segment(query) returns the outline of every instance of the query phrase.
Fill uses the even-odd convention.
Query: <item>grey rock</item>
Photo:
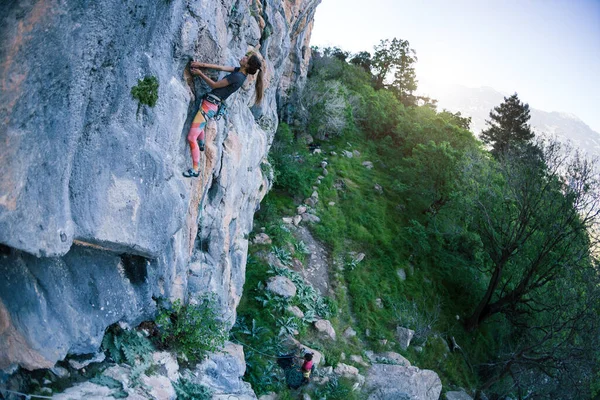
[[[342,151],[342,155],[348,158],[353,158],[353,153],[349,151],[343,150]]]
[[[315,189],[311,195],[312,198],[317,199],[319,198],[319,195],[317,191]]]
[[[381,185],[377,184],[375,184],[374,187],[374,189],[377,193],[382,194],[383,192],[383,187]]]
[[[450,391],[446,392],[445,397],[446,395],[446,400],[473,400],[473,398],[465,392],[462,390],[460,391]]]
[[[357,150],[353,150],[353,152],[352,152],[355,158],[356,157],[360,157],[361,153]]]
[[[315,328],[320,332],[326,334],[327,337],[334,340],[336,339],[336,333],[330,321],[326,320],[317,320],[314,324]]]
[[[302,221],[303,217],[301,215],[297,215],[293,217],[292,220],[293,225],[298,226],[298,224]]]
[[[353,327],[349,327],[343,332],[343,336],[347,338],[355,337],[357,334],[357,332],[356,331],[351,328]]]
[[[373,167],[373,163],[369,161],[365,161],[363,162],[362,163],[362,164],[365,168],[370,169],[374,168]]]
[[[356,378],[357,378],[359,374],[359,370],[356,367],[352,366],[342,363],[338,363],[338,364],[334,369],[334,373],[340,376],[351,379]]]
[[[302,220],[307,222],[310,223],[318,223],[321,221],[319,217],[313,214],[307,213],[306,213],[302,215]]]
[[[333,202],[329,202],[328,205],[331,206],[335,206],[335,202],[331,201]]]
[[[315,207],[319,200],[313,197],[308,197],[310,198],[305,199],[304,203],[309,206],[311,207]]]
[[[401,281],[405,281],[406,279],[406,273],[404,269],[401,268],[397,270],[397,274],[399,278]]]
[[[438,400],[440,396],[442,388],[441,380],[435,372],[428,370],[421,370],[415,367],[406,367],[397,365],[381,364],[374,364],[369,370],[366,379],[365,388],[369,395],[368,400],[397,400],[401,399],[414,400]]]
[[[155,313],[152,297],[185,298],[208,292],[216,292],[222,315],[234,313],[243,289],[247,252],[247,235],[252,229],[253,215],[272,183],[259,167],[264,160],[277,127],[277,106],[284,108],[290,101],[291,86],[301,87],[306,79],[312,23],[318,0],[264,0],[260,13],[253,17],[248,2],[237,2],[235,13],[228,1],[154,2],[108,0],[93,8],[84,3],[60,2],[40,11],[33,3],[11,2],[1,8],[0,31],[3,52],[11,51],[1,79],[10,83],[1,90],[0,160],[6,161],[0,179],[0,243],[14,250],[0,261],[3,279],[7,275],[11,285],[0,283],[0,314],[7,327],[0,339],[0,369],[7,370],[18,364],[28,369],[50,367],[66,354],[95,353],[105,327],[122,319],[134,326]],[[190,59],[233,66],[246,51],[258,44],[267,62],[264,71],[267,85],[262,106],[248,108],[254,94],[252,78],[228,100],[229,115],[225,122],[209,123],[206,130],[207,146],[201,158],[202,177],[191,180],[181,177],[181,171],[191,166],[186,135],[206,84],[185,77],[184,68]],[[131,95],[131,88],[147,75],[156,77],[160,85],[158,101],[154,108],[139,104]],[[27,39],[19,46],[8,47],[23,24],[27,27]],[[122,253],[135,258],[131,266],[118,267]],[[93,256],[82,256],[82,247],[96,251]],[[14,293],[24,293],[23,300],[12,299]],[[35,261],[20,251],[36,256]]]
[[[260,396],[258,399],[259,400],[278,400],[279,398],[279,397],[276,393],[272,392],[265,394]]]
[[[256,235],[253,241],[254,244],[259,245],[268,245],[272,244],[272,241],[270,237],[265,233],[260,233]]]
[[[287,307],[287,311],[288,311],[296,317],[300,319],[304,318],[304,314],[305,315],[299,307],[295,306],[289,306]]]
[[[290,298],[295,296],[297,289],[295,285],[289,278],[282,276],[276,276],[270,278],[267,283],[267,290],[286,298]]]
[[[396,329],[396,336],[398,340],[400,347],[404,350],[406,350],[409,346],[412,339],[415,333],[414,331],[400,326],[399,325]]]
[[[54,366],[56,367],[50,368],[51,372],[59,378],[64,379],[64,378],[68,378],[70,375],[69,371],[65,368],[58,366]]]
[[[396,365],[407,366],[405,367],[411,366],[411,362],[398,353],[392,352],[383,352],[385,353],[380,353],[372,355],[371,361],[374,362],[381,363],[385,361],[387,363],[391,363]]]
[[[97,362],[102,362],[104,361],[106,357],[104,353],[103,352],[99,352],[97,353],[92,355],[86,359],[69,359],[68,364],[74,369],[79,370],[84,368],[88,366],[89,364]]]
[[[327,161],[322,161],[320,164],[321,168],[325,169],[326,168],[328,164]]]
[[[358,355],[352,355],[351,354],[350,359],[353,363],[361,365],[366,367],[370,365],[360,356]]]
[[[307,212],[307,207],[303,205],[301,205],[296,208],[297,214],[301,215]]]
[[[376,298],[375,300],[375,304],[378,308],[383,309],[384,307],[383,303],[381,298]]]
[[[222,351],[213,353],[193,370],[193,377],[192,382],[206,386],[214,391],[213,399],[226,399],[230,396],[235,396],[240,399],[257,399],[249,383],[243,381],[242,378],[245,373],[246,367],[243,350],[243,346],[227,342]]]

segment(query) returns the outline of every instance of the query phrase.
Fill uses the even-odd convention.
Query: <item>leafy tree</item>
[[[350,63],[361,68],[365,70],[366,72],[371,73],[371,54],[366,51],[362,51],[352,56],[351,60],[350,58]]]
[[[597,317],[600,303],[600,279],[592,263],[584,270],[562,270],[558,272],[558,278],[546,285],[540,292],[535,301],[529,301],[526,308],[516,309],[509,317],[514,327],[510,340],[496,359],[486,364],[484,371],[485,380],[476,397],[496,384],[496,394],[517,393],[521,399],[528,393],[535,393],[537,398],[591,398],[593,374],[597,367],[597,361],[593,358],[597,350],[600,327]]]
[[[410,46],[409,41],[395,38],[390,41],[389,39],[382,40],[379,45],[375,46],[375,52],[372,61],[372,68],[374,72],[376,89],[387,87],[395,92],[400,101],[407,106],[415,105],[416,99],[412,93],[417,89],[417,82],[414,68],[414,64],[417,60],[416,53]],[[384,82],[389,73],[393,73],[394,79],[390,85],[386,85]]]
[[[479,234],[489,261],[483,271],[489,280],[486,291],[472,313],[465,321],[467,331],[475,330],[484,320],[497,313],[512,314],[526,314],[529,308],[539,305],[543,297],[541,293],[560,277],[561,272],[566,269],[577,271],[588,266],[590,262],[590,250],[596,243],[593,227],[598,222],[600,189],[594,165],[577,154],[572,155],[556,142],[541,143],[537,146],[543,153],[543,161],[516,151],[506,153],[500,158],[498,166],[502,181],[490,179],[488,183],[479,187],[479,195],[476,203],[473,229]],[[481,176],[478,182],[472,181],[477,186],[488,180]]]
[[[521,147],[528,144],[533,139],[534,135],[528,123],[530,116],[529,105],[521,102],[518,97],[517,92],[508,98],[505,97],[503,103],[493,109],[490,113],[490,120],[486,121],[489,126],[489,128],[481,132],[481,138],[484,143],[492,146],[491,152],[496,157],[508,151],[513,147]]]

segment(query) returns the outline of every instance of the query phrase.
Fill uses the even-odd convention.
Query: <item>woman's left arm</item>
[[[228,86],[230,84],[226,78],[220,80],[216,82],[209,77],[205,74],[199,69],[197,68],[191,67],[190,70],[193,75],[196,75],[201,77],[209,86],[212,89],[220,88]]]

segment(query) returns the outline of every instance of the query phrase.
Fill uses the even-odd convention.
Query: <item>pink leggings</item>
[[[193,121],[189,132],[187,138],[190,147],[193,164],[193,168],[197,171],[200,157],[200,153],[197,140],[203,142],[205,138],[204,129],[207,122],[203,114],[204,113],[208,119],[213,118],[216,114],[218,110],[218,106],[203,99],[201,106],[201,108],[197,113]]]

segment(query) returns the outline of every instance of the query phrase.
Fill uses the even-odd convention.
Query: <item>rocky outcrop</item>
[[[436,373],[430,370],[422,370],[416,367],[384,364],[374,364],[369,370],[366,380],[365,388],[369,396],[369,400],[438,400],[440,396],[442,388],[442,384],[440,379]]]
[[[209,291],[217,293],[224,318],[231,324],[243,289],[248,240],[253,215],[270,184],[260,167],[270,146],[277,124],[277,108],[285,105],[291,88],[303,80],[307,70],[312,17],[320,0],[255,0],[250,2],[236,0],[170,1],[112,0],[90,3],[50,0],[30,0],[0,4],[0,164],[0,275],[7,278],[0,281],[0,370],[19,365],[31,369],[51,366],[67,354],[95,352],[106,326],[121,320],[133,324],[153,316],[155,297],[185,298]],[[228,100],[229,116],[207,127],[207,148],[202,157],[203,175],[191,181],[180,176],[190,163],[186,136],[201,95],[208,89],[183,71],[190,58],[212,63],[234,65],[250,48],[258,48],[267,63],[265,100],[261,106],[248,107],[253,103],[253,79]],[[131,90],[145,75],[158,78],[158,100],[155,107],[141,106],[131,97]]]

